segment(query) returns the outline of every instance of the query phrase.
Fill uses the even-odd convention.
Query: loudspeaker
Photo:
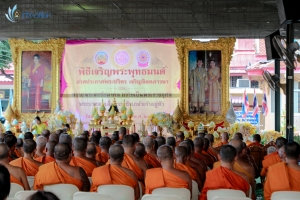
[[[273,45],[272,39],[275,37],[273,36],[280,35],[280,31],[279,30],[275,32],[266,37],[265,38],[265,43],[267,58],[267,60],[277,59],[281,59],[281,58],[277,52]]]
[[[294,3],[297,1],[287,0],[277,0],[277,5],[278,13],[281,25],[285,24],[296,23],[300,23],[300,16],[299,7]]]

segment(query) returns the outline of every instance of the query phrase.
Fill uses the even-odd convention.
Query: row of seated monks
[[[11,176],[11,182],[19,184],[26,190],[30,190],[26,176],[34,176],[34,190],[43,190],[43,186],[61,183],[74,184],[81,191],[87,191],[96,192],[100,185],[115,184],[128,185],[134,189],[136,199],[140,199],[140,187],[142,194],[151,194],[154,189],[163,187],[186,188],[192,193],[192,180],[196,181],[200,192],[199,200],[207,200],[207,190],[220,189],[234,189],[243,191],[248,196],[251,184],[252,190],[252,199],[255,199],[255,169],[250,159],[247,155],[247,146],[242,140],[242,134],[236,133],[231,141],[223,143],[218,153],[212,148],[214,141],[214,135],[201,133],[193,140],[185,139],[183,132],[178,132],[175,137],[165,138],[154,133],[140,141],[139,135],[135,133],[128,135],[125,127],[121,127],[118,131],[112,134],[111,138],[106,136],[102,137],[100,131],[94,131],[90,137],[86,131],[81,136],[72,139],[69,135],[60,131],[50,134],[49,130],[44,130],[42,134],[34,140],[32,133],[25,133],[23,140],[10,133],[0,134],[0,163],[7,168]],[[262,162],[263,168],[260,176],[267,177],[264,186],[264,197],[268,200],[274,191],[300,191],[300,169],[298,162],[300,151],[299,143],[293,142],[287,143],[286,138],[277,138],[276,143],[278,151],[266,156]],[[261,145],[257,140],[249,145]],[[228,135],[225,134],[221,136],[228,139]],[[91,184],[88,176],[93,180]],[[261,139],[255,136],[256,140]]]

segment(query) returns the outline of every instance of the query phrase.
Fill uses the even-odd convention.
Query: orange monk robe
[[[205,158],[199,154],[195,152],[194,155],[196,158],[200,159],[205,161],[206,165],[211,166],[213,165],[214,161],[213,162],[211,158],[207,159],[205,156]]]
[[[124,156],[123,162],[122,162],[121,166],[131,170],[136,174],[137,178],[139,181],[144,180],[144,176],[143,172],[131,157],[125,153]]]
[[[99,155],[101,152],[101,148],[98,146],[96,146],[96,151]]]
[[[258,142],[254,141],[256,142],[253,142],[246,146],[250,147],[253,146],[263,147],[263,145]]]
[[[10,162],[9,164],[15,166],[23,168],[23,171],[24,169],[26,175],[29,176],[35,176],[39,169],[39,168],[36,164],[29,160],[25,158],[21,157],[22,158],[19,158]]]
[[[89,178],[91,176],[93,171],[97,166],[85,159],[79,157],[73,156],[69,164],[72,166],[77,166],[83,168]]]
[[[81,192],[82,188],[82,184],[81,180],[79,180],[71,176],[61,168],[58,166],[56,162],[51,162],[40,166],[39,170],[34,179],[34,190],[43,190],[44,186],[47,185],[59,184],[61,183],[68,184],[72,184],[76,186]]]
[[[208,190],[221,189],[229,189],[240,190],[244,192],[246,196],[248,195],[248,191],[250,187],[249,183],[240,176],[236,174],[230,170],[224,167],[221,166],[217,168],[212,170],[211,170],[206,173],[206,180],[200,196],[198,200],[207,200],[207,192]]]
[[[290,167],[285,163],[282,162],[274,165],[269,168],[268,171],[269,172],[264,186],[264,199],[266,200],[270,200],[272,193],[278,191],[300,191],[300,171],[294,169]]]
[[[44,163],[44,164],[55,161],[55,160],[56,159],[51,156],[43,156],[41,157],[36,158],[33,160],[37,160],[36,161]]]
[[[264,155],[264,159],[266,159],[270,157],[275,156],[278,154],[276,150],[275,152],[273,152],[265,156]]]
[[[21,157],[22,157],[22,155],[20,151],[21,150],[19,150],[16,148],[15,147],[14,153],[16,156]]]
[[[213,156],[217,159],[218,159],[217,153],[214,151],[212,147],[209,147],[207,151],[209,154]]]
[[[282,162],[277,152],[277,155],[275,155],[263,160],[262,163],[263,169],[262,167],[261,176],[266,176],[268,171],[268,167],[269,167],[275,164]]]
[[[109,154],[105,152],[102,151],[101,153],[97,153],[95,159],[100,162],[107,163],[109,159]]]
[[[161,165],[159,161],[152,155],[148,153],[144,156],[144,158],[145,162],[149,165],[150,165],[154,168],[161,167]]]
[[[124,171],[118,167],[113,165],[108,164],[110,165],[105,165],[101,167],[95,168],[92,174],[92,181],[91,192],[96,192],[98,187],[102,185],[114,184],[119,185],[127,185],[135,189],[137,182],[133,179]]]
[[[197,175],[196,171],[192,168],[184,164],[180,163],[174,163],[174,168],[180,170],[188,172],[192,180],[196,181],[197,179]]]
[[[234,162],[233,168],[235,172],[236,171],[242,173],[246,175],[250,183],[251,183],[254,177],[247,171],[237,162]],[[213,166],[213,169],[220,167],[221,165],[220,161],[216,162],[215,162]]]
[[[35,159],[40,157],[40,155],[39,157],[36,153],[33,158]]]
[[[209,156],[212,163],[216,162],[215,161],[209,153],[203,150],[202,153],[205,155]]]
[[[213,146],[215,147],[219,147],[225,145],[226,145],[230,142],[224,141],[226,142],[220,142]]]
[[[21,185],[24,189],[24,187],[23,183],[12,175],[10,175],[10,181],[11,183],[15,183]]]
[[[147,194],[151,194],[154,189],[163,187],[180,188],[184,188],[189,189],[188,186],[189,188],[188,182],[187,182],[174,174],[167,171],[162,168],[152,168],[154,169],[149,169],[146,171],[145,186],[146,190],[145,193]]]

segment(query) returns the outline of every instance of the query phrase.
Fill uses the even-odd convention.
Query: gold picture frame
[[[226,120],[226,113],[229,107],[229,67],[236,39],[234,38],[220,38],[217,40],[211,40],[208,42],[201,42],[197,40],[193,40],[189,38],[176,38],[175,41],[176,46],[181,69],[181,84],[180,103],[180,107],[182,111],[183,115],[183,121],[186,122],[191,121],[195,122],[196,128],[199,123],[207,124],[211,121],[213,121],[217,124],[225,122],[224,126],[229,124]],[[191,51],[221,51],[221,69],[220,84],[222,88],[220,96],[220,111],[218,114],[214,113],[209,113],[205,112],[200,114],[201,113],[192,114],[190,113],[189,104],[189,53]]]
[[[51,39],[40,42],[36,42],[30,41],[23,39],[9,39],[9,42],[12,54],[12,59],[15,67],[14,72],[14,99],[12,107],[13,112],[17,119],[21,119],[26,121],[31,120],[36,116],[39,116],[45,120],[47,120],[55,110],[57,102],[59,98],[60,94],[60,64],[62,57],[63,52],[66,41],[66,39],[61,38],[57,39]],[[32,111],[22,112],[22,75],[24,66],[22,66],[23,62],[22,60],[25,53],[31,54],[37,52],[42,55],[45,52],[50,54],[48,61],[50,68],[48,81],[50,81],[48,103],[49,109],[45,112],[32,109]],[[45,84],[44,78],[41,84]],[[36,53],[32,58],[36,57]],[[39,55],[37,59],[40,59]],[[41,71],[38,72],[41,73]]]

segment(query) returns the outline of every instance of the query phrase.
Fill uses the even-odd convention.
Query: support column
[[[286,139],[289,141],[293,141],[294,139],[294,69],[289,69],[291,68],[286,67]],[[287,45],[293,42],[294,42],[294,25],[293,23],[287,25],[286,37],[286,41]]]
[[[280,132],[281,118],[281,112],[280,114],[281,109],[280,92],[281,92],[280,89],[279,89],[275,91],[275,131],[276,131]],[[275,60],[274,58],[275,65],[274,70],[274,74],[278,76],[279,78],[280,76],[280,59],[276,58]]]

